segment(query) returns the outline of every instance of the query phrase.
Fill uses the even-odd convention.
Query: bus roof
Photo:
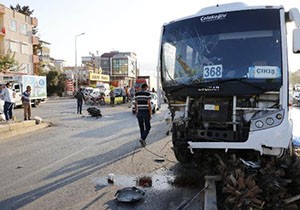
[[[218,5],[202,8],[201,10],[195,14],[177,19],[164,24],[165,25],[169,25],[167,24],[171,23],[187,19],[195,17],[200,16],[206,15],[219,13],[233,11],[245,10],[258,9],[275,8],[279,9],[284,7],[282,6],[273,6],[269,5],[261,6],[250,6],[244,3],[240,2],[234,2],[236,3],[220,4],[216,4]]]

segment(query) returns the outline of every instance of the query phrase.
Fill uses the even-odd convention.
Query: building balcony
[[[39,63],[39,56],[37,55],[32,55],[32,61],[34,64]]]
[[[0,5],[0,15],[3,14],[5,14],[5,6],[1,4]]]
[[[39,43],[39,38],[36,36],[32,36],[32,45],[38,45]]]
[[[38,26],[38,19],[34,17],[31,17],[31,24],[33,27]]]

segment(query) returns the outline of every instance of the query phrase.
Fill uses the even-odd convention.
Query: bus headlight
[[[277,119],[280,120],[281,120],[283,116],[281,115],[283,114],[278,113],[276,116]]]
[[[257,116],[252,118],[251,121],[250,130],[253,131],[271,128],[272,127],[278,126],[283,122],[284,118],[284,110],[272,111],[262,112],[261,111],[261,115],[257,115]]]
[[[266,124],[269,125],[273,125],[274,123],[274,119],[270,117],[266,119]]]
[[[260,121],[257,121],[256,120],[255,125],[257,128],[261,128],[265,125],[264,124],[263,122],[259,120]]]

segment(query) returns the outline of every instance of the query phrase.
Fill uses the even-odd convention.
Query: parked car
[[[152,112],[153,114],[158,110],[159,110],[157,99],[158,99],[157,94],[153,92],[151,92],[151,102],[150,100]],[[136,109],[135,111],[135,98],[133,98],[131,106],[132,108],[132,113],[135,113]]]
[[[121,87],[118,87],[114,88],[115,97],[123,97],[123,94],[125,94],[125,89]]]
[[[296,106],[300,106],[300,92],[294,92],[293,97],[293,105]]]

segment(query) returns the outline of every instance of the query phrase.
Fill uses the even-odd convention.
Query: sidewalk
[[[27,120],[29,121],[12,122],[14,121],[7,123],[9,122],[0,122],[0,141],[5,139],[19,135],[20,135],[34,131],[44,128],[45,128],[49,126],[49,124],[45,122],[41,122],[40,124],[36,124],[36,120]]]

